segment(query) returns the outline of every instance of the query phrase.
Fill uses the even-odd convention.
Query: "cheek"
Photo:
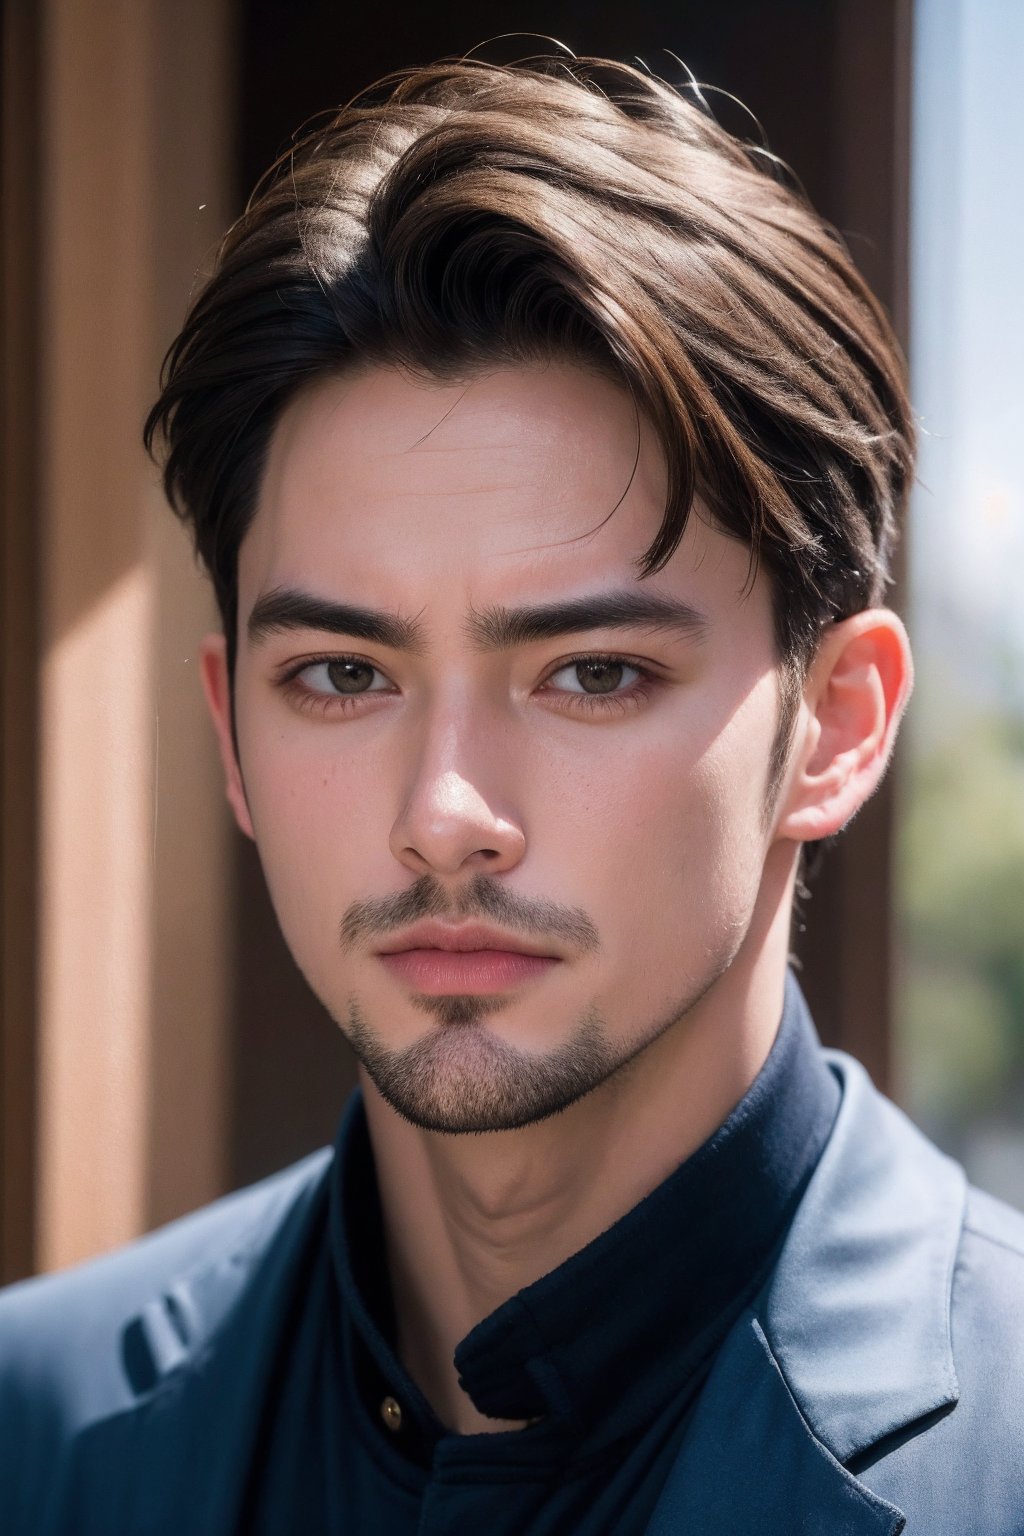
[[[386,833],[381,838],[386,796],[383,777],[368,754],[295,750],[294,742],[265,739],[251,756],[246,775],[247,793],[259,852],[270,895],[283,931],[302,968],[305,953],[337,944],[337,924],[347,905],[357,896],[385,892],[394,884]]]
[[[701,893],[712,875],[716,880],[730,842],[729,785],[713,753],[707,753],[697,762],[687,762],[679,751],[660,748],[596,760],[587,773],[561,774],[534,785],[531,845],[539,872],[560,884],[574,884],[584,907],[601,907],[610,924],[627,935],[638,926],[646,931],[655,916],[672,920]]]
[[[711,916],[737,882],[739,854],[750,847],[746,824],[736,800],[735,788],[714,753],[708,753],[697,763],[684,770],[677,760],[661,766],[659,771],[632,777],[629,799],[618,821],[614,851],[606,845],[605,852],[612,889],[630,893],[628,908],[661,925],[677,925],[681,916],[691,924]],[[748,881],[742,877],[738,883],[745,890]]]
[[[747,925],[759,891],[767,849],[762,823],[771,737],[770,700],[756,694],[747,699],[716,738],[701,761],[695,810],[702,823],[694,828],[695,845],[701,848],[707,889],[706,902],[716,901],[723,921]]]
[[[601,930],[613,974],[648,979],[656,996],[660,980],[667,992],[677,991],[744,935],[760,889],[765,847],[760,825],[763,785],[767,762],[762,704],[751,701],[749,712],[742,707],[697,756],[666,744],[610,762],[571,798],[560,789],[561,816],[551,822],[550,839],[564,851],[563,878],[579,880],[580,899]]]

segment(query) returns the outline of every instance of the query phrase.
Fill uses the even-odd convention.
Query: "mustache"
[[[477,875],[454,897],[435,876],[424,874],[406,890],[392,896],[355,902],[348,908],[340,924],[339,935],[342,951],[349,952],[368,940],[404,927],[425,918],[450,919],[487,918],[512,931],[531,936],[557,936],[584,953],[599,948],[598,930],[583,909],[524,898],[483,873]]]

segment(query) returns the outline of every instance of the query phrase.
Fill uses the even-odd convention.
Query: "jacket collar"
[[[649,1536],[668,1536],[678,1530],[844,1531],[849,1536],[898,1536],[906,1524],[904,1513],[876,1495],[844,1465],[914,1424],[956,1404],[959,1391],[952,1358],[950,1321],[952,1274],[963,1219],[966,1185],[963,1170],[924,1138],[898,1109],[876,1091],[862,1067],[846,1054],[828,1050],[826,1058],[842,1084],[843,1098],[832,1136],[812,1178],[770,1280],[755,1306],[739,1321],[715,1363],[679,1459],[674,1466],[649,1529]]]
[[[950,1339],[951,1277],[965,1202],[964,1172],[923,1138],[902,1114],[875,1091],[862,1068],[840,1052],[825,1052],[844,1092],[836,1123],[787,1236],[773,1275],[757,1303],[734,1325],[698,1402],[690,1431],[649,1528],[649,1536],[666,1536],[677,1530],[802,1530],[800,1511],[813,1515],[813,1530],[842,1530],[850,1536],[897,1536],[905,1520],[842,1465],[895,1433],[957,1401]],[[79,1441],[64,1494],[66,1523],[53,1528],[87,1536],[122,1527],[138,1534],[165,1528],[171,1513],[194,1536],[222,1536],[233,1529],[279,1332],[310,1236],[323,1220],[327,1158],[310,1161],[302,1178],[263,1220],[258,1241],[188,1275],[131,1321],[123,1336],[127,1361],[132,1328],[145,1334],[155,1378],[133,1407],[93,1426]],[[84,1511],[102,1511],[102,1521],[91,1528]]]
[[[961,1167],[927,1140],[897,1107],[877,1092],[861,1065],[843,1053],[825,1052],[843,1085],[843,1101],[832,1135],[804,1197],[767,1290],[762,1312],[764,1331],[778,1364],[811,1429],[837,1459],[846,1462],[922,1417],[955,1404],[959,1394],[952,1353],[950,1317],[953,1269],[964,1217],[967,1179]]]

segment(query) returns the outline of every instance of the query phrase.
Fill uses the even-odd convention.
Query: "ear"
[[[226,780],[226,795],[240,830],[255,842],[255,836],[247,804],[243,782],[232,739],[230,692],[225,638],[223,634],[207,634],[199,644],[199,669],[207,704],[214,724]]]
[[[808,672],[791,772],[776,830],[779,837],[812,842],[839,832],[877,788],[888,765],[901,718],[913,686],[913,664],[908,637],[900,618],[888,609],[867,609],[827,629]]]

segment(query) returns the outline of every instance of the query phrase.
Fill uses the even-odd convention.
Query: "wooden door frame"
[[[39,643],[38,506],[39,363],[36,341],[39,310],[39,150],[38,124],[40,17],[33,0],[9,0],[2,12],[2,119],[0,123],[0,207],[4,212],[0,237],[0,693],[0,1283],[30,1274],[34,1266],[35,1234],[37,884],[38,810],[36,784]]]

